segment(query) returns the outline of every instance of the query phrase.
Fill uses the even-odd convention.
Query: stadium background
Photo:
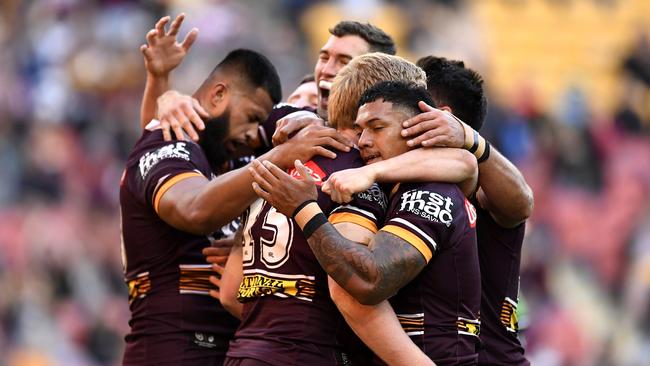
[[[521,168],[535,193],[535,210],[528,224],[521,274],[521,291],[526,301],[520,323],[524,328],[529,358],[537,365],[643,365],[650,359],[650,26],[650,0],[553,0],[409,1],[353,0],[334,2],[302,0],[263,1],[117,0],[3,0],[0,5],[0,292],[0,366],[29,365],[118,365],[128,318],[125,286],[121,277],[117,185],[126,154],[138,136],[138,108],[144,83],[144,68],[138,48],[147,32],[161,15],[188,13],[181,35],[194,26],[200,29],[199,39],[172,81],[176,89],[191,93],[228,49],[243,46],[267,53],[280,71],[286,97],[304,73],[312,72],[317,50],[327,37],[326,29],[342,18],[373,21],[395,37],[399,54],[412,60],[431,53],[461,59],[484,75],[489,90],[490,114],[482,133]]]

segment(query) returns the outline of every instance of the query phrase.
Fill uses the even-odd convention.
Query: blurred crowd
[[[471,1],[416,1],[346,0],[335,2],[302,0],[253,1],[127,0],[3,0],[0,6],[0,256],[0,366],[29,365],[118,365],[128,324],[127,289],[121,276],[118,183],[126,156],[139,134],[139,105],[144,83],[143,59],[138,50],[148,29],[163,15],[188,14],[180,34],[198,26],[200,36],[172,81],[175,88],[190,93],[230,48],[247,47],[262,51],[278,66],[286,96],[305,73],[312,72],[317,50],[327,36],[326,29],[342,18],[365,19],[377,24],[395,37],[400,55],[411,59],[428,54],[463,58],[469,66],[484,74],[489,90],[489,115],[481,133],[521,169],[535,193],[535,210],[527,225],[521,276],[521,293],[525,306],[520,318],[529,358],[537,365],[643,365],[650,357],[650,38],[648,29],[635,29],[632,36],[610,53],[617,65],[613,75],[621,92],[606,104],[614,106],[603,111],[584,88],[569,83],[558,98],[547,100],[534,84],[523,84],[515,90],[503,91],[490,86],[490,65],[499,54],[482,40],[484,22],[476,22]],[[566,3],[587,2],[616,9],[630,3],[625,1],[577,0]],[[535,0],[494,0],[519,8]]]

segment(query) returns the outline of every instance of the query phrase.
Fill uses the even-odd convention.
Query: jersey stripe
[[[353,223],[361,226],[369,230],[374,233],[378,232],[376,223],[369,219],[363,216],[348,212],[343,212],[341,213],[335,213],[330,215],[329,218],[330,223],[334,225],[334,224],[346,222]]]
[[[426,244],[421,238],[410,231],[398,226],[394,225],[387,225],[382,227],[381,231],[385,231],[397,236],[401,238],[409,243],[415,247],[424,257],[427,263],[429,262],[432,257],[432,252]]]
[[[351,205],[344,205],[338,207],[331,212],[331,214],[338,213],[338,211],[343,210],[349,210],[354,211],[363,215],[367,216],[368,219],[371,219],[377,221],[377,219],[375,215],[371,212],[359,208]]]
[[[203,175],[197,172],[193,171],[194,172],[187,172],[176,175],[163,184],[154,194],[154,209],[158,214],[159,204],[162,197],[171,187],[179,182],[188,178],[195,177],[204,177]]]
[[[411,229],[413,232],[418,234],[433,247],[433,251],[437,249],[437,244],[434,239],[412,223],[404,219],[397,217],[399,218],[394,218],[389,221],[389,222],[393,222],[401,224]]]

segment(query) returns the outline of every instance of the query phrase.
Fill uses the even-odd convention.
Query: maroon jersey
[[[475,228],[476,218],[473,207],[465,198],[456,185],[441,183],[407,183],[399,185],[391,197],[385,223],[381,230],[398,236],[411,244],[422,253],[428,263],[418,276],[398,292],[390,301],[404,330],[419,347],[438,365],[455,365],[476,364],[479,339],[480,277]]]
[[[482,347],[479,352],[479,365],[530,365],[529,361],[524,357],[524,350],[517,336],[518,327],[517,310],[519,283],[519,274],[522,244],[525,230],[525,223],[513,228],[502,228],[494,220],[487,210],[478,208],[477,236],[482,286],[481,315],[482,326],[481,333]]]
[[[207,277],[213,273],[201,253],[202,249],[210,245],[208,237],[195,235],[178,230],[164,222],[157,214],[158,205],[161,197],[170,187],[186,178],[201,176],[210,178],[212,174],[206,156],[196,143],[183,141],[163,141],[161,130],[145,131],[129,156],[120,187],[123,258],[126,281],[129,288],[129,300],[131,313],[130,332],[125,338],[127,343],[124,359],[125,365],[160,364],[188,364],[193,360],[202,360],[223,358],[229,341],[239,322],[224,310],[219,302],[208,295],[208,291],[211,287]]]
[[[242,322],[230,346],[228,357],[257,359],[275,365],[328,365],[343,364],[346,356],[342,354],[345,347],[339,336],[350,330],[330,298],[327,281],[327,275],[313,254],[298,225],[264,201],[258,200],[249,208],[244,229],[243,260],[244,277],[238,293],[239,300],[244,304]],[[386,202],[383,192],[375,185],[371,190],[358,194],[354,200],[348,204],[340,206],[319,190],[318,203],[332,223],[352,222],[377,232],[377,223],[382,220]],[[357,150],[347,153],[337,152],[338,156],[335,160],[317,157],[305,164],[310,170],[315,181],[320,185],[332,172],[364,165]]]

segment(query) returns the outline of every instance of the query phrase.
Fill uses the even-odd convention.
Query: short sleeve
[[[397,236],[408,242],[416,248],[428,262],[449,237],[453,230],[452,226],[457,220],[464,219],[457,216],[464,215],[464,199],[451,185],[428,183],[428,184],[401,186],[391,200],[390,207],[387,213],[385,223],[381,230]]]
[[[192,177],[207,177],[206,167],[201,164],[204,160],[204,155],[196,145],[186,142],[173,141],[164,145],[156,147],[142,154],[138,161],[136,176],[136,190],[135,194],[152,207],[157,213],[160,200],[164,194],[173,186],[179,182]]]
[[[373,184],[370,189],[360,193],[355,194],[352,201],[347,204],[339,206],[332,210],[329,216],[329,221],[333,224],[345,222],[355,223],[375,233],[377,232],[379,227],[384,219],[387,206],[387,200],[384,193],[377,184]]]

